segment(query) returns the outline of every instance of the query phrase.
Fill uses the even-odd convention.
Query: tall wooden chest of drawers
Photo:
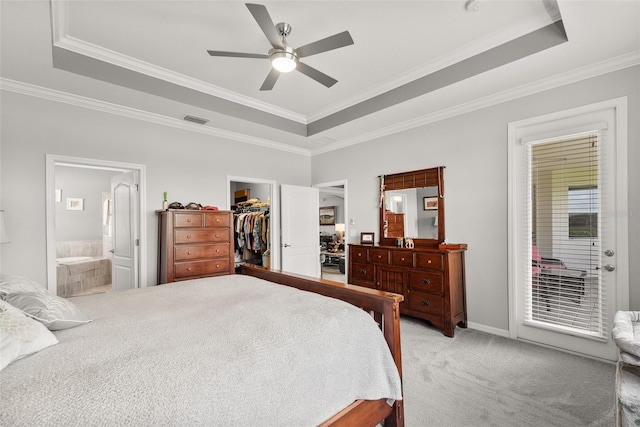
[[[159,239],[158,280],[159,284],[183,280],[235,273],[232,212],[228,211],[172,210],[158,211],[159,221]]]
[[[401,304],[401,313],[429,321],[433,326],[442,330],[446,336],[453,337],[456,326],[467,327],[464,256],[466,245],[457,245],[453,248],[442,247],[411,249],[386,246],[360,245],[350,244],[349,249],[348,283],[404,295],[404,300]]]

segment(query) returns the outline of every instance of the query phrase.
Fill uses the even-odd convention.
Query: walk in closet
[[[264,266],[271,268],[272,238],[271,185],[258,183],[237,182],[233,181],[230,184],[230,206],[233,213],[234,253],[235,267],[247,263]]]

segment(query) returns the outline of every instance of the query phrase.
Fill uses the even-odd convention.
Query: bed
[[[403,296],[333,282],[280,273],[253,266],[244,266],[240,274],[193,280],[134,290],[70,298],[75,307],[92,320],[79,326],[53,331],[58,343],[12,363],[0,371],[0,425],[134,425],[138,426],[181,425],[269,426],[273,425],[372,426],[382,422],[387,426],[404,425],[401,386],[402,375],[399,324],[399,305]]]

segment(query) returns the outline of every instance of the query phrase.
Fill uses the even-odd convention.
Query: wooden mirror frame
[[[381,246],[396,246],[396,238],[390,238],[384,237],[384,226],[385,204],[383,198],[384,191],[429,187],[437,187],[438,191],[438,210],[437,214],[438,222],[438,239],[433,239],[417,238],[410,236],[405,236],[405,238],[412,238],[414,242],[415,247],[432,247],[437,246],[445,241],[444,170],[444,166],[441,166],[432,168],[394,174],[381,176],[379,221],[380,243]],[[382,178],[384,178],[384,184],[382,184]]]

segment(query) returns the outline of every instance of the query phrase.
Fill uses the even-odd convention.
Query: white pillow
[[[60,330],[75,327],[89,322],[92,320],[80,311],[73,303],[63,298],[35,292],[23,292],[10,294],[3,299],[29,316],[45,325],[50,330]]]
[[[58,343],[57,338],[42,324],[28,317],[18,309],[12,306],[7,302],[0,300],[0,371],[14,361],[37,352],[45,348]]]
[[[22,292],[34,292],[42,294],[48,294],[48,290],[36,282],[21,276],[0,274],[0,299],[5,299],[4,297],[10,294]]]

